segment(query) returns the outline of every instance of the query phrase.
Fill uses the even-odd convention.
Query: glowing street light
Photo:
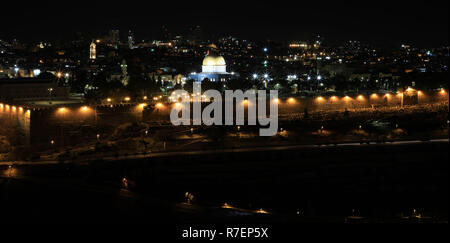
[[[325,101],[323,100],[325,99],[321,96],[319,96],[319,98],[318,96],[316,100],[319,102]]]
[[[295,99],[291,97],[291,98],[288,99],[288,102],[292,104],[293,103],[295,103]]]
[[[131,98],[129,97],[125,97],[124,100],[125,101],[127,102],[131,100]]]
[[[88,109],[88,107],[86,106],[84,106],[80,109],[83,111],[87,111]]]
[[[158,108],[162,108],[163,106],[163,104],[161,103],[157,103],[156,106]]]
[[[364,96],[362,95],[360,95],[356,98],[361,101],[364,100]]]

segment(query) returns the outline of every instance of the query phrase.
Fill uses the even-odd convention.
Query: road
[[[104,162],[131,159],[139,159],[159,157],[163,157],[189,155],[206,155],[220,153],[250,152],[267,151],[295,150],[300,149],[318,149],[328,147],[351,147],[374,146],[390,146],[428,143],[448,143],[450,139],[446,138],[447,139],[434,139],[426,141],[416,140],[397,141],[382,143],[373,142],[363,143],[342,143],[323,145],[291,145],[275,146],[253,147],[240,148],[222,149],[203,150],[185,151],[158,152],[138,155],[116,156],[100,157]],[[98,157],[91,157],[86,159],[70,160],[62,162],[56,160],[42,161],[18,161],[0,162],[0,166],[27,165],[44,165],[66,163],[84,163],[98,159],[100,158]]]

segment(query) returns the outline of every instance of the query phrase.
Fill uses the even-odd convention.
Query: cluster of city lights
[[[424,92],[412,88],[408,88],[403,92],[398,92],[395,94],[390,93],[382,94],[373,93],[373,94],[366,96],[362,95],[358,95],[353,98],[349,96],[338,97],[338,96],[325,97],[321,96],[316,97],[315,100],[318,103],[323,103],[329,101],[332,103],[339,102],[341,99],[345,102],[349,102],[353,100],[356,100],[361,102],[367,99],[372,100],[376,100],[382,98],[390,99],[396,96],[401,99],[402,99],[404,95],[409,95],[412,93],[416,93],[419,97],[424,96]],[[173,104],[174,107],[179,107],[183,104],[180,102],[180,98],[189,99],[190,103],[194,101],[193,94],[187,94],[182,97],[181,95],[173,96],[169,97],[169,101]],[[3,110],[22,113],[24,111],[24,107],[11,105],[0,103],[0,109]],[[162,95],[153,97],[153,100],[157,109],[161,109],[166,108],[162,100]],[[195,101],[202,102],[211,102],[205,95],[201,95],[198,93]],[[295,104],[298,102],[296,98],[291,97],[284,100],[289,104]],[[61,107],[56,110],[60,113],[64,114],[70,111],[67,107]],[[84,113],[90,112],[92,109],[87,106],[83,106],[78,109]],[[146,103],[139,103],[136,107],[142,110],[149,105]],[[446,96],[448,92],[444,89],[440,89],[438,94],[442,96]],[[114,107],[112,98],[107,98],[106,100],[110,105],[110,107]],[[131,101],[131,97],[125,97],[121,100],[128,102]],[[280,104],[282,103],[282,99],[277,98],[273,102]],[[246,99],[241,102],[245,105],[251,105],[249,101]],[[144,96],[142,100],[148,100],[148,96]],[[31,113],[30,109],[25,112],[29,114]]]
[[[93,109],[87,106],[82,106],[77,110],[83,113],[88,113],[92,111]],[[58,113],[63,114],[70,112],[71,110],[66,107],[61,107],[57,109]],[[145,103],[141,103],[136,106],[136,107],[142,110],[149,104]],[[114,107],[112,104],[111,107]]]
[[[334,96],[329,97],[328,101],[329,100],[332,102],[336,102],[340,100],[341,99],[347,102],[354,100],[363,101],[367,98],[363,95],[358,95],[354,98],[353,98],[349,96],[340,97]],[[397,92],[396,96],[400,98],[401,98],[406,94],[408,94],[412,92],[416,92],[419,97],[423,96],[425,94],[421,91],[412,89],[413,88],[409,88],[404,92]],[[387,99],[393,98],[394,94],[387,93],[383,95],[377,94],[378,93],[374,93],[368,96],[369,99],[374,100],[385,97]],[[316,96],[316,101],[320,103],[324,102],[328,99],[322,96],[318,96],[317,98]],[[440,95],[446,95],[447,93],[446,89],[441,89],[439,92]],[[289,103],[293,103],[296,101],[292,98],[289,98],[288,101]]]
[[[15,113],[15,112],[22,113],[23,113],[24,109],[23,107],[19,106],[18,107],[13,105],[6,104],[0,103],[0,108],[1,110],[5,109],[7,111],[11,111]],[[27,110],[26,113],[29,114],[32,112],[29,110]]]

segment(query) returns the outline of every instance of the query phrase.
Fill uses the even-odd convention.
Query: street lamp
[[[49,102],[51,105],[52,96],[53,88],[48,88],[50,102]]]

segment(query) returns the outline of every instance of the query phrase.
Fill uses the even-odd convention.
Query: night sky
[[[339,42],[347,40],[360,40],[382,45],[398,45],[405,43],[426,47],[448,45],[449,35],[449,2],[440,0],[416,1],[340,1],[340,3],[324,1],[279,1],[268,3],[257,2],[245,3],[243,1],[216,1],[200,2],[180,5],[175,1],[161,1],[156,4],[150,1],[130,1],[86,2],[82,1],[23,3],[11,1],[2,4],[0,8],[0,20],[2,24],[0,30],[0,39],[10,39],[15,38],[27,41],[56,40],[68,40],[75,37],[75,32],[82,32],[89,37],[105,35],[109,29],[120,29],[123,40],[128,30],[132,29],[138,39],[156,39],[161,37],[161,26],[166,25],[173,34],[185,34],[189,26],[200,25],[209,38],[231,35],[243,38],[262,40],[270,39],[275,40],[312,40],[318,33],[331,42]]]

